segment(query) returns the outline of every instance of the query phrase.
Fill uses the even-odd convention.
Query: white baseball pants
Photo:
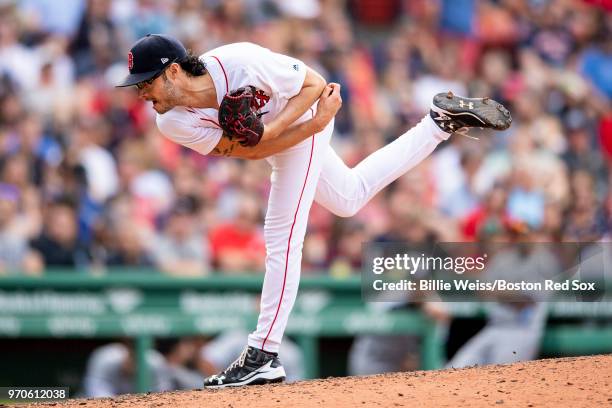
[[[267,249],[266,268],[257,327],[248,339],[249,346],[277,353],[297,294],[300,276],[302,249],[311,203],[315,200],[335,214],[344,217],[352,216],[383,188],[425,159],[441,141],[446,140],[450,135],[440,130],[428,114],[421,122],[391,143],[373,153],[352,169],[348,168],[329,145],[333,129],[333,121],[321,132],[293,147],[267,159],[272,166],[271,187],[264,227],[264,235]]]

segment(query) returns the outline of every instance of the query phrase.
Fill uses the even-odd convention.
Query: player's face
[[[137,85],[139,97],[147,101],[151,101],[153,105],[153,108],[157,113],[162,114],[172,109],[176,105],[172,102],[175,100],[174,95],[175,94],[173,84],[169,81],[164,73],[161,75],[149,81],[142,82]]]

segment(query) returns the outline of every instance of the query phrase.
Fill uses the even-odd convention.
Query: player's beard
[[[176,87],[175,88],[170,80],[169,82],[163,73],[163,92],[164,94],[163,103],[158,100],[156,105],[154,108],[157,113],[161,114],[165,113],[170,110],[179,105],[181,100],[180,93]]]

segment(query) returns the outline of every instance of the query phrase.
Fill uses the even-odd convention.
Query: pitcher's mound
[[[52,405],[58,408],[72,407],[76,408],[171,407],[175,408],[228,407],[268,408],[275,407],[412,407],[480,407],[503,406],[538,407],[591,407],[612,406],[612,354],[598,356],[541,360],[516,364],[433,371],[424,371],[360,377],[334,378],[288,384],[269,385],[211,391],[200,390],[154,394],[127,395],[111,399],[73,400]],[[39,403],[32,406],[44,406],[50,403]]]

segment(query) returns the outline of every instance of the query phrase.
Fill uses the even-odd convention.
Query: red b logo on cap
[[[128,69],[131,71],[133,68],[133,56],[132,52],[129,52],[128,55]]]

